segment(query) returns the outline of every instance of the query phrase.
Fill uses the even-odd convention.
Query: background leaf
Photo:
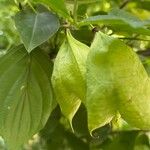
[[[131,33],[137,33],[145,35],[149,35],[150,37],[150,30],[145,27],[146,23],[146,21],[143,21],[127,12],[123,10],[115,9],[114,9],[111,11],[106,15],[102,15],[92,16],[86,19],[79,23],[79,25],[83,25],[94,24],[99,24],[108,25],[115,29],[117,28],[117,31],[123,31]]]
[[[29,55],[22,45],[8,51],[6,55],[0,57],[0,104],[0,133],[5,139],[8,146],[11,150],[18,150],[18,148],[42,128],[45,124],[54,106],[53,107],[54,102],[53,101],[51,85],[50,81],[50,77],[52,70],[52,65],[49,60],[47,56],[40,49],[36,49],[35,51],[30,54]]]
[[[87,121],[87,113],[86,108],[82,103],[79,108],[72,121],[72,125],[74,130],[74,133],[78,135],[80,137],[86,137],[86,136],[90,137],[88,130]]]
[[[51,6],[49,7],[61,16],[65,18],[67,18],[71,19],[70,15],[69,14],[65,5],[65,4],[64,0],[35,0],[36,2],[40,2],[49,6]]]
[[[149,150],[150,149],[150,145],[149,138],[147,134],[143,132],[143,133],[140,134],[136,137],[135,142],[134,150]]]
[[[89,146],[88,145],[84,140],[80,139],[71,132],[72,131],[66,130],[66,129],[62,124],[58,122],[57,126],[55,126],[55,129],[53,131],[49,132],[49,127],[51,126],[47,126],[43,129],[44,131],[44,133],[42,133],[42,138],[45,139],[46,145],[44,148],[47,149],[51,149],[58,150],[62,149],[63,150],[89,150]],[[53,122],[49,122],[49,125],[53,124]]]
[[[112,137],[106,140],[101,146],[102,149],[105,150],[134,150],[134,146],[136,137],[137,137],[138,133],[137,131],[132,131],[130,132],[121,132],[117,134],[117,132],[115,135],[115,132],[113,136],[112,134]]]
[[[48,40],[51,36],[55,34],[59,28],[59,25],[60,27],[59,21],[56,15],[55,15],[50,12],[43,12],[39,13],[39,12],[36,13],[28,11],[21,11],[14,17],[15,23],[15,24],[25,46],[28,52],[30,52],[35,48],[44,42]]]

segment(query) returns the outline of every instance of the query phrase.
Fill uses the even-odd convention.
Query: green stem
[[[88,0],[83,0],[78,2],[79,5],[84,4],[88,4],[92,3],[99,2],[99,0],[92,0],[94,1]],[[73,4],[73,1],[69,0],[67,2],[67,3],[72,4]]]
[[[37,13],[37,12],[29,1],[27,1],[27,3],[33,11],[33,12]]]
[[[128,40],[134,40],[141,41],[145,41],[149,42],[150,40],[137,38],[127,37],[123,38],[119,38],[119,39]]]
[[[24,2],[24,5],[28,3],[28,0],[24,0],[23,4]]]
[[[122,9],[131,1],[129,0],[125,0],[120,6],[119,8]]]
[[[74,4],[73,15],[75,23],[77,22],[77,16],[78,4],[78,0],[74,0]]]

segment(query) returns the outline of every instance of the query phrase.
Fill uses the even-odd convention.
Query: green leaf
[[[50,134],[53,132],[55,132],[53,131],[58,129],[56,129],[58,125],[60,122],[59,121],[62,115],[61,116],[61,111],[59,107],[60,106],[56,106],[54,110],[52,111],[50,116],[45,126],[44,127],[40,132],[40,136],[45,139],[48,139]]]
[[[104,142],[109,136],[112,132],[112,129],[110,124],[106,124],[106,125],[97,129],[92,132],[93,138],[94,139],[95,138],[96,139],[100,139],[96,142],[100,143]]]
[[[144,133],[141,133],[136,137],[134,150],[140,150],[141,147],[141,150],[149,150],[150,148],[150,146],[148,134]]]
[[[85,65],[86,60],[89,49],[90,48],[75,39],[74,39],[70,33],[71,32],[67,32],[67,39],[62,45],[59,51],[55,60],[54,67],[54,69],[52,77],[52,81],[54,89],[54,91],[56,95],[56,99],[58,102],[61,108],[62,112],[69,120],[71,122],[73,117],[77,111],[80,105],[81,101],[84,101],[85,99],[86,88],[85,77],[86,70]]]
[[[49,129],[50,129],[47,125],[46,129],[48,132],[46,132],[46,134],[44,138],[42,136],[42,143],[44,143],[44,149],[49,150],[79,150],[89,150],[89,147],[87,143],[81,139],[77,137],[71,132],[67,130],[66,131],[66,127],[59,123],[58,124],[55,129],[51,132],[49,132]],[[36,148],[35,150],[37,150]]]
[[[35,48],[40,45],[44,42],[46,41],[52,36],[56,33],[60,26],[59,21],[56,15],[55,15],[50,12],[38,12],[36,13],[28,11],[20,11],[14,18],[16,27],[19,32],[20,35],[25,46],[25,47],[29,53]]]
[[[65,5],[65,4],[64,0],[33,0],[36,2],[40,2],[49,6],[50,6],[51,10],[52,9],[61,16],[65,18],[71,19],[70,15],[69,14]]]
[[[68,150],[70,148],[72,150],[90,150],[89,145],[89,143],[85,142],[86,140],[85,141],[80,138],[76,137],[73,133],[69,132],[64,134],[67,136],[66,137],[66,139],[68,142],[69,147]]]
[[[18,150],[20,146],[28,140],[44,126],[53,108],[53,101],[52,90],[51,86],[50,77],[52,70],[52,65],[48,58],[46,54],[39,49],[36,49],[33,53],[28,54],[24,47],[22,45],[8,51],[6,55],[0,57],[0,83],[1,81],[0,88],[0,133],[6,141],[10,150]]]
[[[135,140],[138,134],[138,132],[136,131],[132,131],[130,132],[123,132],[117,133],[111,136],[111,138],[105,141],[100,147],[101,148],[104,150],[133,150],[134,148]],[[143,150],[142,148],[141,150]]]
[[[118,110],[122,117],[122,118],[134,127],[145,129],[150,129],[150,100],[149,102],[150,96],[150,85],[149,78],[141,62],[135,52],[121,41],[118,39],[111,37],[99,32],[97,33],[88,56],[87,61],[87,100],[86,102],[88,114],[88,120],[89,128],[90,132],[97,128],[102,126],[110,122]]]
[[[87,123],[87,113],[86,108],[82,103],[79,108],[72,121],[72,127],[73,125],[74,132],[76,135],[81,137],[90,136],[89,133]]]
[[[122,10],[116,9],[114,9],[107,14],[109,15],[103,15],[93,16],[86,19],[79,23],[80,26],[92,24],[101,24],[108,25],[114,28],[115,30],[117,27],[117,31],[125,31],[131,33],[136,33],[145,35],[149,35],[150,37],[150,30],[145,27],[146,23],[146,21],[143,21],[129,13]]]
[[[150,1],[148,0],[141,1],[133,0],[134,1],[130,1],[132,2],[129,4],[134,5],[139,9],[144,9],[150,11],[150,6],[149,8],[150,4]],[[139,11],[139,13],[140,13],[140,12]]]

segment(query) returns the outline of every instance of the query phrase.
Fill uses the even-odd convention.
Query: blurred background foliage
[[[82,104],[78,111],[73,120],[73,126],[74,132],[71,128],[68,122],[62,115],[58,105],[51,115],[44,129],[43,129],[28,142],[28,144],[23,147],[22,150],[150,150],[150,131],[140,131],[130,126],[119,117],[121,116],[116,116],[112,122],[112,123],[98,129],[93,133],[93,137],[90,136],[87,127],[86,109]],[[77,18],[78,22],[83,20],[90,16],[97,15],[106,15],[113,9],[119,8],[132,14],[137,17],[141,20],[147,20],[146,24],[149,29],[150,27],[150,0],[78,0]],[[0,0],[0,53],[2,53],[6,50],[15,45],[17,45],[21,42],[19,36],[15,27],[13,19],[12,19],[16,12],[18,12],[21,7],[26,7],[27,0]],[[148,73],[150,74],[150,36],[135,33],[131,33],[128,29],[124,31],[118,28],[124,28],[124,26],[116,26],[101,24],[95,26],[94,30],[101,30],[106,33],[117,37],[121,39],[135,50],[141,59]],[[65,35],[64,36],[63,28],[67,21],[63,18],[60,18],[61,23],[62,27],[50,40],[41,45],[41,48],[50,53],[53,54],[57,53],[59,47]],[[94,36],[93,26],[72,27],[72,34],[80,41],[90,46],[92,40]],[[68,10],[71,15],[74,7],[74,0],[66,0],[65,3]],[[4,142],[1,137],[0,142],[0,150],[6,150]],[[31,0],[30,1],[33,5],[33,6],[37,7],[37,1]]]

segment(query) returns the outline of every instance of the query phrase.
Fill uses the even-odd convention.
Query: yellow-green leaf
[[[88,115],[88,122],[89,130],[91,131],[99,127],[103,126],[111,121],[113,117],[116,113],[116,102],[117,96],[115,92],[113,84],[112,75],[110,74],[109,63],[109,58],[107,53],[109,45],[107,44],[111,43],[112,38],[107,38],[105,41],[105,37],[101,33],[97,33],[95,38],[92,44],[91,49],[88,55],[87,60],[87,88],[86,103]]]
[[[55,60],[54,67],[54,69],[52,77],[52,81],[54,89],[56,95],[56,99],[58,102],[60,106],[63,113],[70,121],[71,122],[74,115],[78,109],[82,100],[83,102],[85,99],[86,88],[85,77],[86,69],[85,65],[87,56],[89,49],[89,47],[81,43],[75,39],[74,39],[70,33],[71,32],[67,32],[67,38],[62,45],[59,51]]]
[[[87,99],[86,103],[88,112],[88,118],[89,130],[91,131],[108,123],[109,123],[118,110],[122,117],[122,118],[130,124],[135,127],[143,129],[150,129],[150,85],[149,78],[141,62],[135,52],[121,41],[118,39],[111,37],[99,32],[97,33],[93,43],[91,47],[91,50],[88,56],[87,63]]]

